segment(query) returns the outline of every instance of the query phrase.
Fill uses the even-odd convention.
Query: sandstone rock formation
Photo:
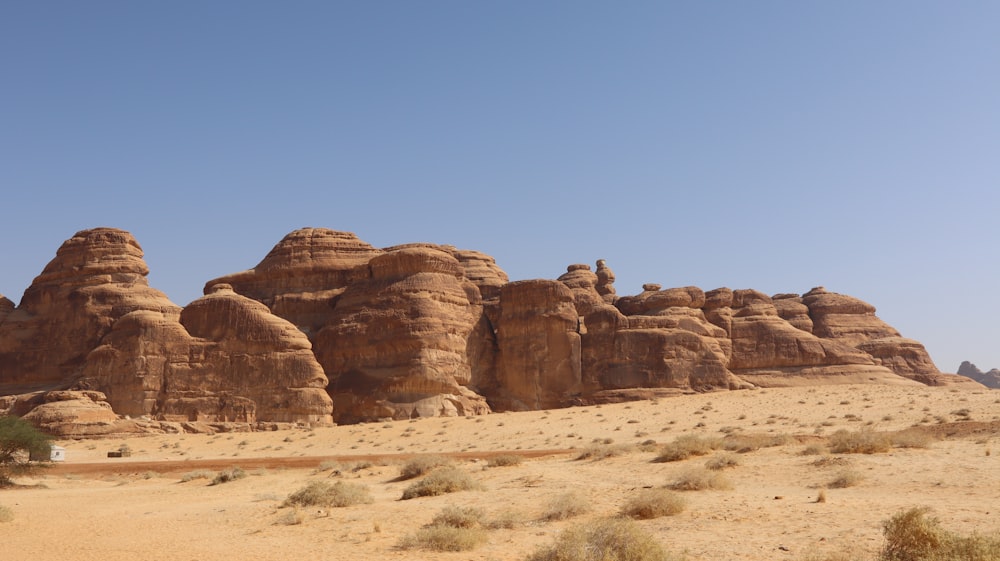
[[[61,434],[105,434],[126,431],[117,415],[145,416],[164,420],[259,421],[331,423],[331,402],[325,391],[327,380],[312,353],[307,337],[256,301],[222,290],[193,303],[184,311],[148,285],[141,249],[130,233],[105,227],[79,232],[62,246],[55,257],[26,292],[21,304],[0,321],[0,388],[10,397],[5,406]]]
[[[958,369],[957,374],[972,379],[987,387],[995,389],[1000,389],[1000,369],[995,368],[985,372],[982,371],[969,361],[963,361]]]
[[[484,399],[466,388],[472,381],[475,370],[469,359],[470,338],[481,316],[480,293],[476,285],[465,279],[463,266],[455,257],[437,249],[422,247],[407,247],[388,251],[371,259],[365,268],[367,275],[351,285],[340,295],[324,328],[316,336],[316,354],[330,379],[330,393],[334,398],[336,415],[340,421],[375,420],[381,418],[405,418],[421,416],[478,414],[490,411]]]
[[[768,295],[754,290],[667,288],[649,282],[637,296],[618,296],[608,263],[571,265],[557,280],[510,281],[489,255],[446,245],[416,243],[377,249],[351,233],[318,228],[303,228],[286,235],[254,268],[207,282],[204,296],[182,309],[148,285],[141,247],[126,231],[102,228],[80,232],[66,242],[17,305],[0,296],[0,411],[23,415],[64,434],[109,434],[129,430],[195,430],[207,423],[328,423],[439,415],[475,415],[497,410],[538,409],[682,392],[825,383],[952,384],[963,378],[939,373],[921,343],[904,337],[876,316],[873,305],[817,287],[804,294]]]

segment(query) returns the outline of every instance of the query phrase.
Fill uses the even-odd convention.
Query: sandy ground
[[[272,432],[153,436],[122,440],[64,441],[68,461],[32,478],[20,478],[21,487],[0,491],[0,504],[13,512],[13,520],[0,523],[0,559],[133,561],[137,559],[178,560],[282,559],[522,560],[542,545],[550,544],[563,529],[617,513],[625,502],[646,487],[661,486],[713,456],[696,457],[681,462],[653,463],[656,452],[635,449],[611,458],[577,460],[581,450],[609,441],[612,445],[669,442],[681,435],[765,434],[794,436],[787,444],[737,455],[741,464],[723,471],[732,489],[684,492],[688,507],[679,515],[638,522],[669,549],[691,560],[800,560],[837,551],[874,552],[881,544],[881,522],[901,509],[928,505],[946,527],[963,533],[1000,531],[1000,391],[938,388],[871,386],[824,386],[699,394],[657,400],[526,413],[505,413],[475,418],[442,418]],[[482,507],[490,516],[506,513],[520,522],[515,528],[490,531],[488,543],[472,551],[452,553],[401,549],[397,545],[449,505]],[[813,465],[818,456],[801,453],[838,429],[893,431],[916,425],[939,437],[926,448],[897,448],[887,453],[842,455],[826,466]],[[413,481],[398,481],[399,467],[412,454],[454,454],[456,464],[482,485],[482,490],[402,501],[399,496]],[[316,479],[353,481],[369,487],[375,503],[334,509],[300,509],[301,524],[286,524],[293,509],[280,507],[286,496]],[[553,499],[570,491],[584,495],[591,509],[588,514],[555,523],[539,519]],[[205,478],[182,481],[188,473],[214,471],[240,465],[250,476],[212,487]],[[820,490],[846,469],[863,478],[858,486],[825,490],[826,502],[815,502]],[[498,452],[521,452],[527,459],[514,467],[487,467],[487,457]],[[134,451],[130,458],[110,459],[105,454],[125,443]],[[356,471],[350,468],[363,459],[372,465]]]

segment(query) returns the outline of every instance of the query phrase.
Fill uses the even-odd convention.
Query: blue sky
[[[254,266],[285,233],[306,225],[346,230],[379,247],[422,240],[491,253],[513,279],[556,278],[568,264],[606,259],[617,275],[619,294],[637,294],[643,282],[803,293],[818,285],[870,301],[884,320],[924,343],[941,369],[953,372],[964,359],[985,368],[1000,367],[1000,301],[993,295],[999,273],[996,224],[1000,201],[1000,3],[983,1],[711,2],[465,2],[49,1],[0,3],[0,183],[2,195],[0,293],[16,301],[63,241],[79,230],[104,225],[131,230],[145,250],[152,284],[182,306],[199,296],[205,280]]]

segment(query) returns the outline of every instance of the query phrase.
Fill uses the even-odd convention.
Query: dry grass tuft
[[[481,485],[472,479],[469,474],[453,466],[446,466],[433,471],[423,479],[411,485],[405,489],[401,498],[405,500],[426,496],[436,496],[449,493],[467,490],[480,489]]]
[[[247,477],[247,473],[242,469],[238,467],[234,467],[227,470],[224,470],[215,475],[209,485],[217,485],[233,481]]]
[[[764,434],[741,434],[726,436],[722,442],[722,448],[726,450],[741,453],[746,453],[755,451],[761,448],[783,446],[790,443],[794,440],[787,434],[772,435]]]
[[[628,444],[596,444],[583,449],[580,454],[576,457],[576,460],[582,460],[587,459],[598,460],[625,455],[633,452],[637,449],[633,446]]]
[[[637,519],[650,519],[679,514],[686,506],[686,499],[673,491],[662,489],[645,489],[638,495],[629,500],[622,508],[622,514]]]
[[[488,460],[487,467],[506,467],[519,465],[523,462],[523,458],[521,456],[514,454],[506,454],[502,455],[496,456]]]
[[[285,512],[285,513],[275,521],[275,525],[301,525],[305,520],[305,515],[297,508]]]
[[[0,504],[0,523],[11,522],[14,518],[14,513],[10,508]]]
[[[570,492],[558,496],[551,500],[541,517],[544,520],[549,521],[562,520],[574,517],[586,513],[590,511],[590,505],[587,499],[575,492]]]
[[[720,473],[709,470],[705,468],[692,468],[682,473],[671,483],[666,487],[673,490],[682,491],[713,490],[726,490],[732,488],[731,482]]]
[[[583,527],[572,528],[562,533],[553,545],[541,548],[528,557],[528,561],[669,561],[674,558],[648,533],[635,523],[627,518],[611,518],[601,520]]]
[[[870,430],[863,430],[853,432],[841,429],[829,436],[829,445],[831,453],[856,454],[870,454],[886,452],[891,449],[892,444],[888,435]]]
[[[705,462],[705,466],[709,469],[716,471],[740,465],[741,461],[738,455],[729,452],[725,452],[715,455]]]
[[[846,488],[856,486],[860,484],[864,480],[864,476],[858,472],[853,470],[845,470],[837,474],[838,475],[826,485],[830,488]]]
[[[923,431],[911,429],[905,429],[890,434],[889,437],[891,445],[897,448],[929,448],[934,439],[929,435]]]
[[[398,547],[405,549],[426,549],[436,551],[467,551],[476,548],[487,540],[487,534],[483,528],[485,512],[478,508],[449,506],[439,512],[429,524],[415,533],[402,539]]]
[[[212,479],[215,475],[214,473],[208,470],[197,470],[195,471],[187,472],[181,476],[180,482],[187,482],[198,479]]]
[[[705,437],[694,435],[682,435],[670,443],[665,444],[660,450],[659,454],[653,461],[658,463],[680,461],[685,460],[693,456],[702,456],[707,454],[722,447],[722,439],[711,437]]]
[[[453,464],[452,460],[443,456],[435,455],[424,455],[415,457],[407,461],[400,469],[400,473],[399,480],[407,480],[422,476],[429,473],[438,467],[449,466]]]
[[[885,543],[878,557],[879,561],[947,561],[956,560],[979,561],[1000,561],[1000,536],[989,537],[980,535],[964,536],[958,535],[941,528],[937,519],[928,517],[929,509],[924,507],[911,509],[898,513],[883,524]]]
[[[308,506],[345,507],[358,504],[369,504],[374,501],[367,487],[363,485],[340,481],[332,484],[325,481],[314,481],[293,493],[283,502],[282,506]]]

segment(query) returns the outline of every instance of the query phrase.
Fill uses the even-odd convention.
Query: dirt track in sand
[[[169,461],[135,461],[110,459],[106,462],[72,463],[64,463],[54,464],[44,472],[49,475],[134,474],[148,472],[155,472],[160,474],[179,473],[197,470],[220,470],[235,467],[246,469],[306,469],[315,468],[325,462],[392,461],[401,461],[409,459],[420,454],[371,454],[369,455],[348,455],[326,456],[212,459]],[[502,455],[515,455],[525,458],[536,458],[573,453],[572,449],[552,450],[500,451],[460,452],[437,454],[457,459],[488,459]]]

